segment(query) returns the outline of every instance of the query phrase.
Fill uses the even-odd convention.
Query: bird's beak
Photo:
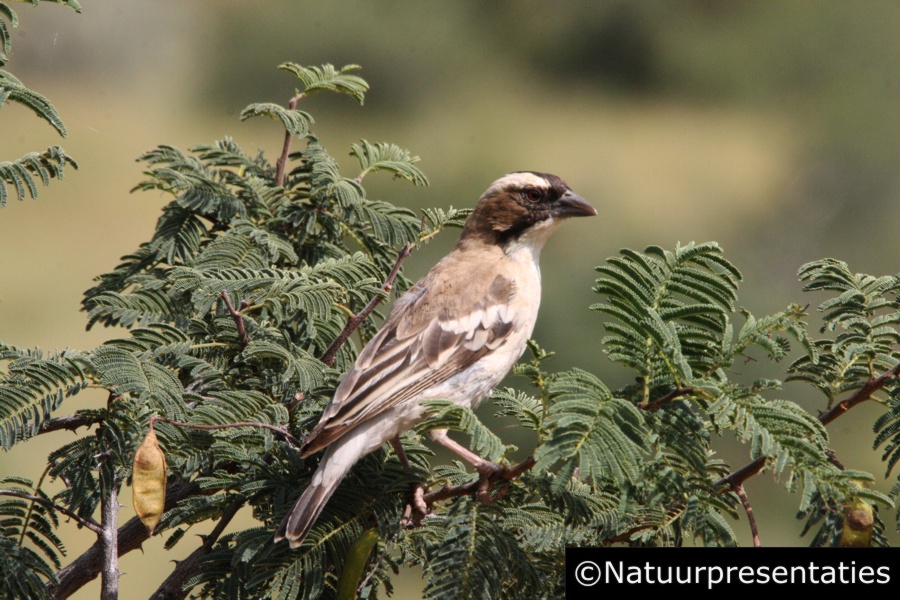
[[[554,212],[556,217],[594,216],[598,214],[597,210],[588,202],[578,195],[571,191],[566,191],[564,195],[558,199]]]

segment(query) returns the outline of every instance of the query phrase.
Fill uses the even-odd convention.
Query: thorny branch
[[[328,366],[332,366],[339,350],[347,340],[368,316],[385,298],[381,295],[376,295],[369,302],[358,314],[349,318],[344,328],[322,356],[321,361]],[[412,245],[408,241],[400,250],[394,265],[382,286],[382,290],[387,294],[393,289],[393,284],[398,274],[403,261],[409,256]]]
[[[100,469],[111,479],[106,483],[110,491],[103,497],[101,511],[101,521],[102,531],[100,535],[103,552],[103,562],[101,578],[101,600],[117,600],[119,595],[119,580],[121,573],[118,567],[118,514],[120,507],[117,496],[115,470],[111,467],[105,466]]]
[[[226,291],[223,290],[220,294],[220,296],[223,300],[230,315],[235,322],[238,332],[241,338],[241,349],[245,348],[249,342],[244,322],[242,313],[234,307]],[[246,307],[243,303],[241,309]]]
[[[659,398],[651,402],[638,404],[638,408],[647,411],[652,411],[682,396],[690,394],[694,392],[694,387],[680,387],[665,394]]]
[[[437,490],[423,494],[420,498],[415,498],[413,503],[407,506],[401,524],[405,526],[418,526],[426,515],[427,509],[437,502],[451,498],[468,495],[476,495],[483,503],[493,503],[503,495],[506,484],[522,475],[536,464],[534,457],[530,456],[521,462],[489,477],[482,476],[477,479],[467,483],[454,486],[447,485]],[[490,486],[501,481],[503,485],[498,496],[490,496]],[[425,510],[421,510],[424,505]]]
[[[96,422],[95,417],[90,417],[80,414],[75,414],[66,416],[52,418],[42,423],[37,434],[42,434],[65,429],[74,432],[80,427],[89,426]]]
[[[900,376],[900,362],[894,367],[877,377],[870,378],[863,386],[848,398],[839,403],[826,412],[819,415],[818,419],[823,425],[827,425],[857,405],[871,398],[874,393],[881,389],[889,382]],[[714,483],[715,488],[727,486],[729,490],[736,485],[741,486],[746,480],[762,471],[766,464],[767,457],[762,456]]]
[[[0,496],[18,497],[47,507],[72,519],[81,525],[99,535],[102,533],[102,528],[92,519],[87,519],[79,516],[75,513],[66,508],[55,503],[45,498],[14,490],[0,489]]]
[[[188,594],[183,589],[184,583],[196,573],[201,558],[210,553],[213,547],[231,521],[247,500],[244,498],[239,498],[224,510],[219,520],[209,535],[203,536],[203,544],[185,559],[179,562],[177,566],[150,598],[154,600],[182,600]]]
[[[742,485],[733,485],[732,490],[737,494],[741,501],[747,514],[749,526],[751,530],[754,547],[761,547],[758,528],[754,513],[748,497]]]
[[[91,547],[58,573],[58,585],[48,584],[48,588],[51,598],[58,600],[68,598],[86,584],[95,579],[102,569],[103,561],[103,543],[98,539]],[[134,516],[117,530],[118,554],[120,556],[141,547],[142,543],[150,537],[147,529],[139,518]],[[176,503],[185,498],[200,493],[200,486],[194,482],[176,481],[167,486],[165,510],[170,510]]]
[[[282,152],[276,163],[276,172],[275,185],[280,187],[284,185],[286,165],[290,152],[292,134],[286,130],[283,145]],[[303,92],[295,96],[288,102],[288,107],[291,111],[295,110],[300,99],[304,97]]]
[[[253,427],[266,429],[275,432],[296,447],[300,446],[301,442],[283,427],[273,425],[259,422],[240,422],[215,425],[193,424],[175,421],[164,417],[154,416],[150,421],[161,421],[175,426],[189,428],[205,430],[214,430],[244,427]]]

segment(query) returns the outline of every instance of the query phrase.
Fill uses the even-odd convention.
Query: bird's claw
[[[420,527],[428,512],[428,507],[424,499],[424,486],[420,483],[416,483],[414,487],[412,501],[406,505],[403,516],[401,519],[401,526],[405,528],[410,527]]]

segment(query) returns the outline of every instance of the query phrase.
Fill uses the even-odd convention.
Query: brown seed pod
[[[164,510],[166,486],[166,466],[165,457],[157,442],[152,422],[147,435],[136,452],[134,457],[132,478],[133,502],[136,513],[152,535]]]

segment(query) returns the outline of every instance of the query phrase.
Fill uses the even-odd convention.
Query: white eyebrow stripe
[[[509,189],[521,189],[533,187],[533,188],[546,189],[550,188],[550,183],[544,178],[529,172],[520,172],[506,175],[492,183],[484,195],[489,195]]]

